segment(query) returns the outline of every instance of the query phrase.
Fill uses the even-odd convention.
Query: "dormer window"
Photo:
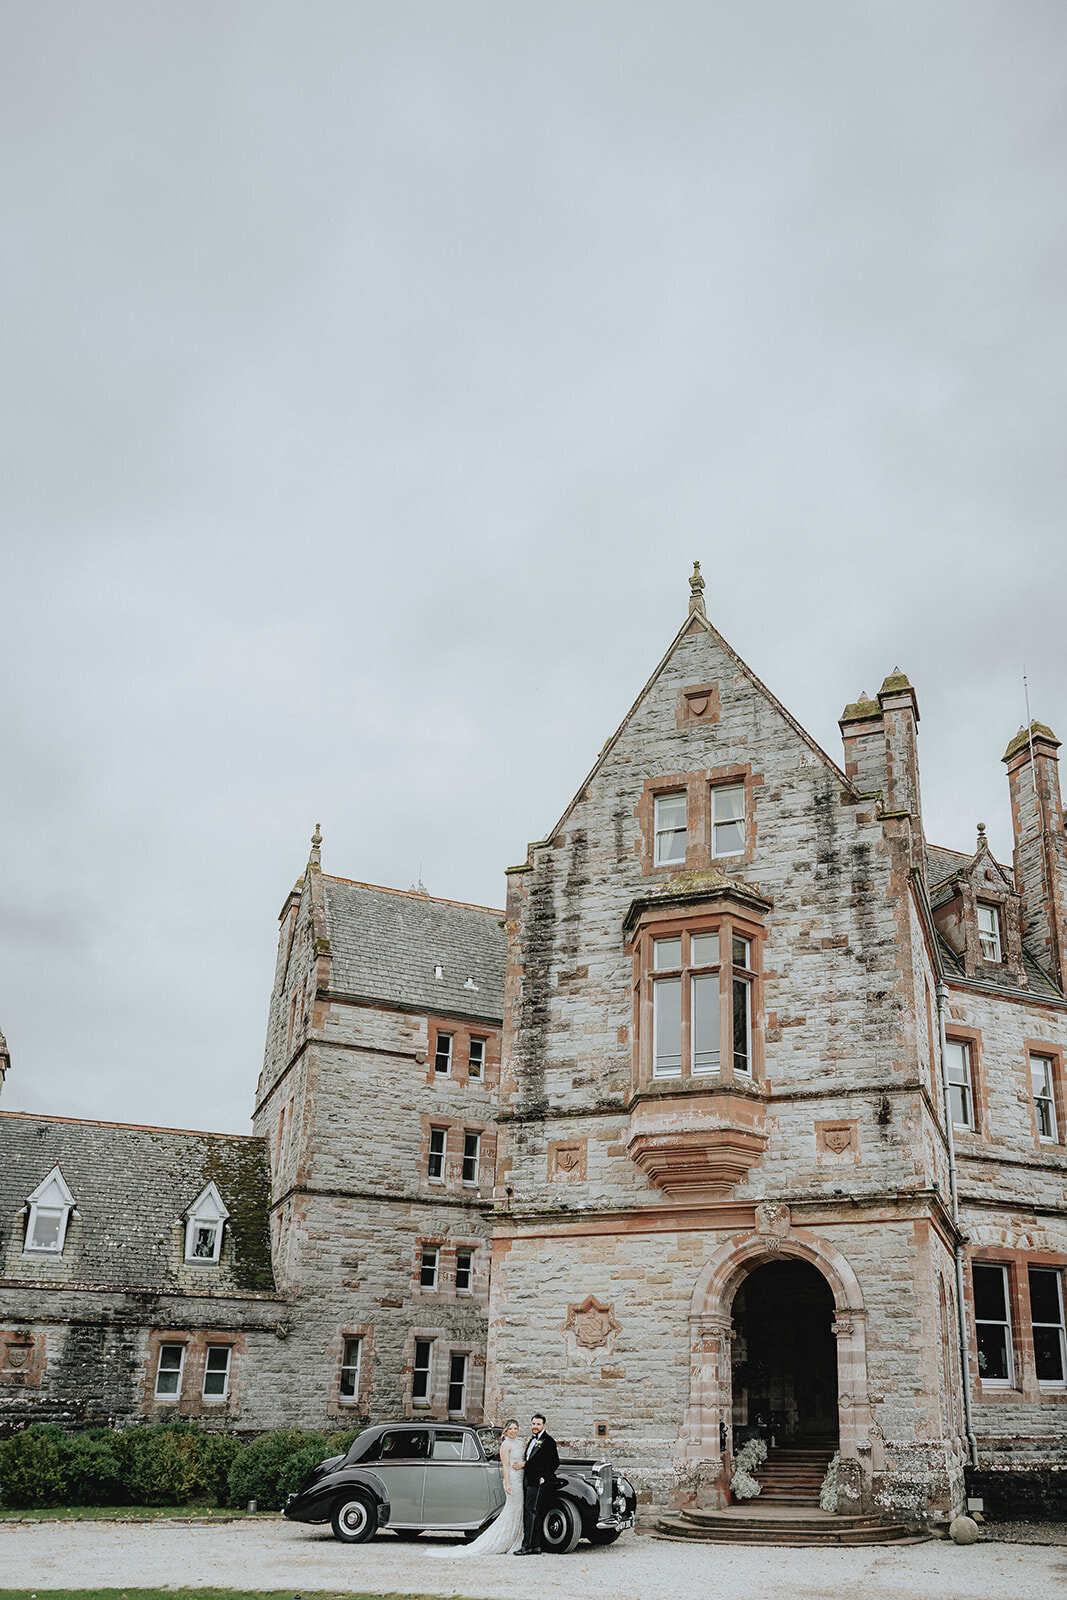
[[[203,1265],[215,1265],[219,1263],[224,1226],[229,1214],[213,1181],[199,1195],[186,1216],[185,1260],[188,1264]]]
[[[999,911],[997,907],[979,902],[977,906],[977,914],[980,945],[983,959],[987,962],[999,964],[1002,960],[1000,921]]]
[[[46,1256],[58,1256],[62,1254],[69,1217],[74,1209],[74,1199],[57,1164],[44,1180],[27,1198],[28,1217],[24,1249],[24,1253]]]

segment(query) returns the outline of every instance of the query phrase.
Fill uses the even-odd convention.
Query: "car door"
[[[423,1512],[424,1526],[437,1528],[454,1527],[466,1528],[480,1526],[503,1501],[499,1466],[494,1467],[484,1459],[476,1438],[468,1429],[435,1427],[426,1470]]]
[[[422,1526],[424,1494],[430,1436],[430,1431],[426,1426],[388,1428],[379,1438],[372,1453],[363,1459],[381,1476],[387,1487],[390,1503],[389,1526]]]

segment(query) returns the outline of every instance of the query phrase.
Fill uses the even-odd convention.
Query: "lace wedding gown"
[[[461,1557],[509,1554],[521,1545],[523,1534],[523,1474],[526,1442],[521,1439],[512,1440],[505,1438],[501,1445],[501,1466],[507,1466],[511,1487],[504,1506],[491,1524],[470,1544],[440,1554]]]

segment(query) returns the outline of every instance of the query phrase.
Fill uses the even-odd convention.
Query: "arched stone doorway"
[[[780,1445],[837,1448],[839,1431],[836,1339],[833,1332],[834,1298],[827,1280],[813,1265],[799,1258],[777,1258],[755,1265],[737,1287],[732,1308],[732,1429],[735,1443],[755,1433]]]
[[[873,1454],[879,1450],[880,1437],[872,1417],[868,1395],[865,1332],[866,1314],[858,1282],[846,1258],[829,1242],[804,1230],[792,1230],[787,1207],[758,1206],[756,1232],[723,1243],[706,1263],[695,1284],[690,1311],[691,1355],[690,1398],[678,1444],[679,1454],[688,1464],[697,1494],[712,1505],[728,1504],[728,1483],[732,1473],[734,1405],[733,1360],[735,1299],[745,1280],[763,1264],[794,1262],[807,1264],[822,1277],[831,1295],[833,1311],[830,1332],[836,1347],[836,1393],[839,1464],[838,1477],[839,1511],[869,1509]]]

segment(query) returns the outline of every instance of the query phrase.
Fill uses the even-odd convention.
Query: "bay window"
[[[754,1078],[753,1018],[757,1011],[754,993],[758,978],[754,963],[755,941],[749,928],[736,932],[731,920],[694,919],[694,925],[652,927],[638,943],[639,1012],[650,1033],[650,1046],[639,1045],[641,1076],[657,1080],[687,1080],[721,1076],[724,1071],[743,1080]]]

